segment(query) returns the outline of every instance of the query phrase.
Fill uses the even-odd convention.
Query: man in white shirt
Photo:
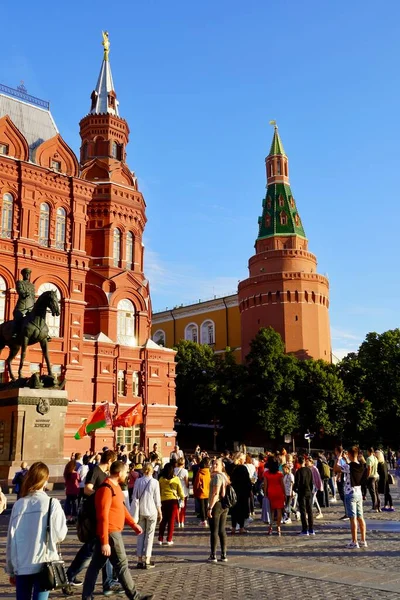
[[[174,460],[177,462],[179,458],[184,458],[184,454],[182,450],[178,447],[180,446],[176,444],[173,452],[171,452],[170,456],[170,460]]]

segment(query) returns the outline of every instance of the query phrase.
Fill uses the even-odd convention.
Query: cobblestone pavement
[[[396,513],[371,513],[369,500],[364,504],[368,527],[368,549],[349,550],[344,547],[349,540],[349,524],[338,519],[343,513],[341,502],[324,511],[324,518],[315,522],[317,535],[313,538],[297,538],[300,527],[298,521],[283,527],[282,537],[266,535],[266,526],[257,518],[249,527],[249,534],[228,536],[229,562],[225,564],[209,564],[205,562],[209,553],[209,531],[199,527],[190,510],[185,530],[176,530],[174,546],[168,548],[155,546],[153,552],[157,568],[149,571],[132,570],[139,591],[154,592],[156,600],[249,600],[261,598],[287,600],[331,600],[344,597],[348,600],[400,600],[400,496],[398,486],[392,486]],[[10,599],[16,597],[3,570],[8,512],[0,517],[0,599]],[[64,560],[69,564],[80,545],[72,528],[63,547]],[[125,531],[125,542],[130,563],[134,568],[135,560],[135,536],[129,531]],[[53,592],[50,597],[63,598],[61,592]],[[97,595],[101,598],[101,587],[97,587]],[[78,588],[76,598],[80,596]]]

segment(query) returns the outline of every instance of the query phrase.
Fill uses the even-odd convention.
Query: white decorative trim
[[[202,302],[184,307],[180,307],[156,313],[153,313],[152,318],[153,324],[174,320],[171,314],[173,314],[176,320],[210,312],[221,310],[225,310],[227,308],[238,306],[238,297],[236,293],[235,295],[229,296],[225,298],[220,298]]]

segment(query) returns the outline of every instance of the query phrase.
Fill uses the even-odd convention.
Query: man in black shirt
[[[305,461],[304,456],[298,456],[298,462],[301,466],[296,472],[295,477],[294,490],[298,495],[298,501],[302,524],[302,530],[299,535],[315,535],[313,527],[312,497],[313,487],[313,479],[311,470],[304,465]],[[308,526],[307,523],[307,516],[308,518]]]

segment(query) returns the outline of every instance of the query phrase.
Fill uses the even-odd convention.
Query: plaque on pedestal
[[[65,419],[68,403],[67,392],[59,389],[33,389],[25,388],[4,389],[0,391],[0,480],[5,483],[13,478],[16,471],[20,470],[20,463],[25,460],[30,466],[33,462],[41,461],[47,464],[50,470],[50,477],[53,481],[62,477],[65,461],[63,454]]]

